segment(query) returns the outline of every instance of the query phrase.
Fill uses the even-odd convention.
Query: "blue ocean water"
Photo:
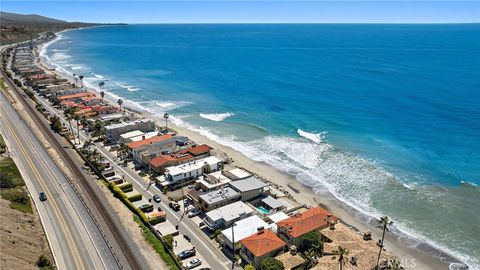
[[[480,245],[478,237],[471,237],[480,231],[480,216],[473,206],[480,205],[480,42],[480,24],[393,25],[305,24],[232,24],[185,25],[135,25],[93,28],[64,32],[41,53],[62,72],[85,75],[84,83],[95,88],[100,81],[106,81],[105,89],[110,96],[124,98],[130,106],[160,115],[168,110],[176,123],[201,132],[237,149],[254,159],[264,161],[295,176],[318,192],[327,189],[342,200],[371,215],[389,215],[401,230],[454,254],[475,268],[480,266]]]

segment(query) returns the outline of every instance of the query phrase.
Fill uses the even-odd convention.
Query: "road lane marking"
[[[71,233],[66,223],[61,214],[59,215],[61,212],[58,206],[54,200],[48,200],[52,202],[51,204],[55,210],[53,211],[60,222],[62,226],[60,227],[67,227],[63,230],[65,237],[66,235],[67,240],[74,250],[72,253],[74,256],[75,265],[77,266],[77,269],[85,269],[82,261],[80,258],[78,250],[76,245],[72,245],[72,242],[75,243],[71,235]],[[45,193],[49,194],[52,199],[55,198],[45,186],[44,179],[38,171],[23,145],[8,121],[5,121],[6,125],[11,132],[25,158],[26,161],[30,164],[32,172],[33,172],[39,181],[38,182],[43,189]],[[68,231],[68,233],[64,232]]]

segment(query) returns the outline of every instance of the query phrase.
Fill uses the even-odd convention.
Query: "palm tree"
[[[118,99],[118,101],[117,102],[120,107],[120,112],[121,112],[123,101],[122,99]]]
[[[402,265],[401,267],[401,262],[396,258],[394,258],[390,260],[388,265],[387,268],[389,270],[403,270],[405,269]]]
[[[82,143],[80,141],[79,125],[79,122],[81,118],[80,117],[79,115],[75,115],[74,114],[73,119],[76,120],[77,128],[77,132],[78,144]]]
[[[83,81],[84,77],[85,76],[81,75],[80,74],[79,79],[81,83],[82,89],[83,87]]]
[[[382,228],[383,229],[382,236],[377,260],[376,269],[377,270],[379,269],[379,262],[381,255],[382,250],[384,246],[384,241],[385,233],[388,228],[389,225],[394,222],[389,220],[388,216],[383,216],[385,217],[381,217],[379,221],[378,219],[379,224]]]
[[[163,118],[164,116],[166,128],[166,129],[168,133],[168,122],[169,114],[168,113],[164,113]]]
[[[342,270],[343,268],[343,266],[348,259],[348,257],[347,257],[350,251],[349,250],[344,248],[340,246],[339,245],[337,249],[333,251],[333,255],[335,255],[339,256],[338,260],[340,267],[339,269]]]
[[[66,116],[66,120],[68,121],[72,135],[73,137],[74,143],[75,145],[75,137],[72,126],[71,121],[72,119],[73,121],[73,119],[71,115],[67,113]]]
[[[78,74],[73,73],[74,81],[76,85],[78,81],[78,79],[76,75]]]
[[[98,85],[101,89],[104,85],[106,83],[103,81],[102,81],[98,83]]]
[[[102,91],[100,92],[101,98],[102,104],[103,102],[103,100],[105,95],[104,91]]]

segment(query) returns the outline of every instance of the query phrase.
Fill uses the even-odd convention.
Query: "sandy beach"
[[[361,213],[338,199],[326,190],[320,194],[315,194],[311,188],[298,182],[294,177],[271,166],[265,163],[252,160],[247,157],[243,154],[230,147],[221,144],[187,128],[174,125],[171,120],[168,122],[169,128],[175,129],[179,134],[188,137],[197,143],[204,143],[209,145],[217,151],[225,153],[228,157],[232,159],[234,166],[242,167],[267,179],[268,180],[281,186],[291,194],[299,203],[311,206],[320,205],[331,211],[345,223],[361,232],[368,230],[372,232],[372,236],[375,242],[381,237],[381,231],[376,225],[376,220]],[[387,251],[399,258],[406,269],[449,269],[449,263],[456,260],[424,243],[405,236],[397,236],[391,233],[386,234],[385,244]],[[147,112],[141,112],[144,116],[155,120],[159,126],[164,126],[166,121],[160,116],[156,116],[152,115]],[[108,94],[106,90],[105,99],[116,106],[116,99]],[[42,57],[39,57],[41,63],[47,68],[51,70],[53,67],[46,63]],[[55,72],[60,76],[68,79],[73,82],[73,77]],[[128,102],[124,102],[124,108],[137,112],[138,110],[133,108],[129,108]],[[421,245],[421,250],[413,247],[418,245]],[[98,91],[95,89],[88,89],[91,91]],[[439,258],[445,258],[443,261]]]

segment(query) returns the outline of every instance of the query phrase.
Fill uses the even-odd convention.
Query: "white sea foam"
[[[297,132],[299,135],[316,143],[320,143],[325,136],[326,133],[325,132],[319,133],[312,133],[304,131],[305,130],[298,129]]]
[[[95,77],[99,79],[104,79],[104,76],[97,74],[93,73],[94,77]]]
[[[198,114],[201,115],[199,116],[205,119],[217,122],[220,122],[226,119],[227,118],[231,117],[235,115],[236,114],[228,112],[226,113],[216,113],[206,114],[202,113]]]

